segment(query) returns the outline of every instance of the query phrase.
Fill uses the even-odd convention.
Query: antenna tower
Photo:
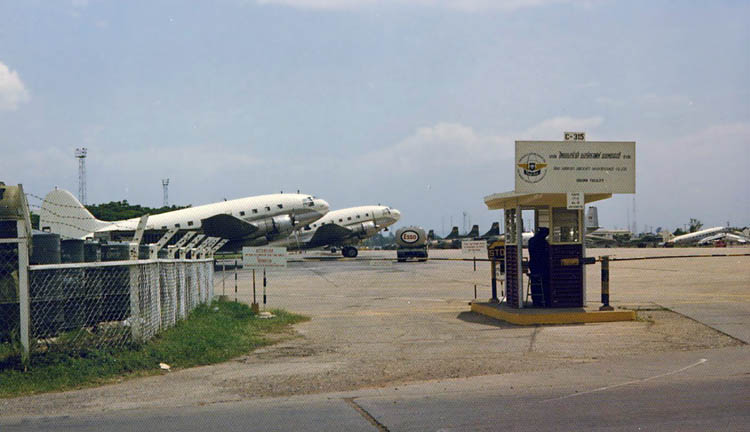
[[[86,176],[85,161],[87,154],[87,148],[75,148],[75,156],[79,162],[78,176],[79,190],[79,199],[82,204],[86,205]]]
[[[168,192],[169,178],[164,178],[163,180],[162,178],[163,194],[163,205],[164,207],[168,207]]]

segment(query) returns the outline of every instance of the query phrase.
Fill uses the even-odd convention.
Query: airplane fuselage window
[[[353,219],[351,217],[347,217],[347,220],[351,221]]]
[[[365,213],[365,216],[368,217],[369,217],[369,213]]]
[[[341,218],[340,217],[339,222],[343,222],[343,219]]]
[[[356,218],[359,219],[360,219],[360,215],[356,215]]]
[[[270,211],[271,210],[269,206],[266,206],[265,209],[266,211]]]
[[[255,214],[259,213],[258,212],[258,210],[256,209],[252,209],[252,213]]]
[[[176,228],[180,228],[180,224],[178,223],[176,224],[175,225]]]
[[[282,210],[283,206],[282,204],[278,204],[277,206],[280,210],[281,208]]]
[[[162,226],[161,229],[167,229],[167,226]]]
[[[245,211],[241,211],[240,214],[240,216],[244,216],[245,215]]]
[[[193,226],[194,222],[192,221],[188,221],[188,226]]]

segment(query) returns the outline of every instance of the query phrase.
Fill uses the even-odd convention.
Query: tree
[[[680,228],[677,228],[673,233],[674,236],[677,236],[686,234],[686,232]]]
[[[702,222],[697,219],[693,218],[690,219],[689,228],[689,232],[692,233],[697,231],[701,229],[703,225]]]

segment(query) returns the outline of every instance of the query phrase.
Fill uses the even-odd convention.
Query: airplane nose
[[[397,222],[399,220],[401,215],[400,211],[396,210],[397,209],[392,209],[391,211],[392,215]]]
[[[325,215],[329,210],[329,205],[327,201],[321,199],[317,199],[315,205],[316,210],[322,215]]]

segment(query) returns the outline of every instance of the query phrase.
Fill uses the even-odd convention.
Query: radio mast
[[[82,204],[86,205],[87,201],[86,196],[86,176],[85,161],[87,154],[87,148],[75,148],[75,156],[79,162],[78,176],[79,190],[79,199]]]

